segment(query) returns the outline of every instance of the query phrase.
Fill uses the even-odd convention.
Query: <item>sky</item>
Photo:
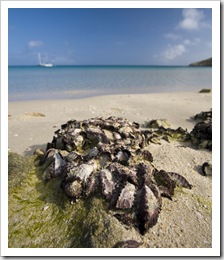
[[[47,57],[47,61],[57,65],[188,65],[189,63],[205,59],[212,57],[212,9],[193,9],[189,8],[185,9],[177,8],[104,8],[69,8],[65,9],[59,8],[9,8],[8,15],[8,57],[9,65],[37,65],[39,52],[43,58]]]

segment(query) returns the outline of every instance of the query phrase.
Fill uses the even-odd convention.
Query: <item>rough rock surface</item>
[[[195,115],[194,119],[198,121],[194,127],[190,134],[191,136],[191,140],[193,144],[200,148],[212,150],[212,111],[207,111],[209,112],[202,112],[196,115]]]

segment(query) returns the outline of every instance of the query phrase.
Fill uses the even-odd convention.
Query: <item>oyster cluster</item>
[[[212,111],[208,111],[206,112],[202,112],[194,116],[194,119],[198,121],[194,127],[190,134],[191,136],[192,143],[198,147],[201,148],[212,150]]]
[[[130,122],[122,118],[110,117],[106,119],[99,117],[81,121],[72,120],[61,126],[61,128],[55,132],[52,142],[48,144],[46,151],[40,160],[40,164],[44,172],[42,177],[46,180],[62,175],[62,180],[61,187],[73,203],[78,199],[85,199],[91,196],[98,196],[102,198],[106,201],[108,212],[118,219],[121,223],[127,226],[133,226],[143,235],[156,223],[161,209],[162,201],[162,197],[166,197],[172,200],[172,196],[176,185],[188,188],[192,187],[184,177],[177,173],[158,170],[153,166],[153,158],[151,153],[146,148],[150,138],[148,131],[140,130],[139,124],[134,122]]]

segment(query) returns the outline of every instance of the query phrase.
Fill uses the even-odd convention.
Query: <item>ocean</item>
[[[8,94],[9,102],[16,101],[48,99],[68,99],[81,98],[99,95],[123,94],[148,93],[198,91],[203,88],[212,88],[212,67],[160,66],[57,66],[50,68],[34,66],[9,66],[8,71]]]

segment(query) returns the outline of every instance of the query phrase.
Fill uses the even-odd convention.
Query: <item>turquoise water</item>
[[[8,75],[8,85],[9,101],[44,99],[58,99],[79,98],[97,95],[112,94],[121,94],[167,92],[198,91],[203,88],[212,88],[212,69],[209,67],[192,67],[160,66],[56,66],[52,68],[47,68],[35,66],[9,66]]]

